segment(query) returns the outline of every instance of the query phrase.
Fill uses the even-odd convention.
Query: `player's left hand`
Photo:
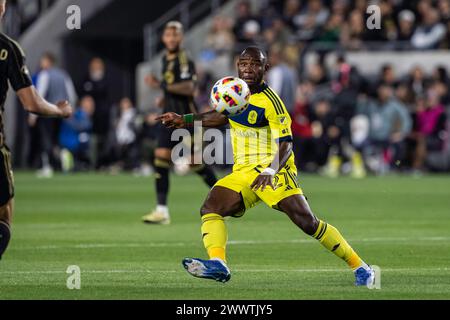
[[[146,84],[150,87],[154,89],[156,89],[160,87],[160,83],[158,79],[152,74],[148,75],[147,75],[144,80]]]
[[[260,187],[262,192],[263,191],[264,191],[267,186],[270,186],[274,191],[275,189],[275,188],[273,184],[273,175],[266,173],[265,174],[264,172],[259,175],[258,176],[250,186],[252,190],[257,191]]]

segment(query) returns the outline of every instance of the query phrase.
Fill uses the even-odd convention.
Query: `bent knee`
[[[308,220],[304,222],[301,228],[305,233],[311,236],[314,235],[317,230],[319,223],[317,219],[313,216],[311,218],[307,219]]]
[[[9,225],[11,224],[12,214],[12,201],[9,202],[9,203],[1,207],[0,208],[0,221],[7,223]]]
[[[309,210],[298,209],[292,214],[290,216],[294,223],[304,232],[309,235],[313,235],[316,232],[319,225],[319,221],[318,220],[313,213]]]
[[[163,160],[170,161],[171,157],[171,150],[169,149],[163,148],[159,148],[155,150],[154,154],[155,158],[158,158]]]

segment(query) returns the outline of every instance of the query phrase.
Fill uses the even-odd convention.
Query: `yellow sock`
[[[210,213],[202,216],[202,225],[201,229],[203,240],[204,245],[208,253],[210,259],[218,258],[226,262],[226,255],[227,229],[223,217],[219,215],[214,213]]]
[[[355,151],[352,156],[352,164],[355,166],[360,167],[364,165],[363,159],[361,153],[356,151]]]
[[[336,228],[329,224],[323,221],[319,221],[319,226],[313,237],[317,239],[323,246],[332,252],[337,256],[342,259],[354,270],[365,264],[361,259],[347,242]]]

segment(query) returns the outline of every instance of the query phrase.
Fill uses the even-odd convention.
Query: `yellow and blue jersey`
[[[271,164],[278,149],[277,143],[284,141],[292,141],[291,123],[291,119],[283,103],[277,94],[268,86],[264,83],[262,83],[259,91],[252,94],[250,98],[248,107],[243,113],[233,116],[229,116],[229,121],[231,128],[231,139],[233,148],[234,162],[233,171],[245,170],[251,168],[260,167],[265,168]],[[295,167],[294,162],[294,156],[291,155],[287,163],[288,166]]]

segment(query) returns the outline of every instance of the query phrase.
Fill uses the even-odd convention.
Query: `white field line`
[[[296,273],[340,272],[349,272],[348,268],[343,268],[311,269],[306,268],[292,269],[269,268],[263,269],[241,269],[232,269],[232,272],[243,273],[269,273],[273,272]],[[111,270],[87,270],[81,269],[81,274],[169,274],[183,272],[182,268],[175,270],[136,270],[132,269],[128,270],[123,269]],[[382,268],[381,272],[402,272],[406,273],[425,272],[450,272],[450,267],[426,267],[424,268]],[[41,274],[66,274],[65,270],[51,270],[43,271],[38,270],[34,271],[0,271],[0,275],[3,274],[25,275],[30,274],[30,275]]]
[[[164,247],[184,247],[196,245],[200,245],[201,241],[197,242],[160,242],[138,243],[96,243],[72,245],[55,245],[33,246],[21,246],[10,248],[13,250],[46,250],[69,249],[86,249],[109,248],[141,248]],[[408,241],[415,242],[420,241],[430,242],[437,241],[450,241],[450,237],[420,237],[416,238],[408,237],[380,237],[378,238],[370,238],[348,239],[348,241],[353,243],[362,242],[404,242]],[[226,243],[229,245],[253,245],[276,244],[289,244],[312,243],[317,242],[313,239],[295,239],[291,240],[231,240]]]

